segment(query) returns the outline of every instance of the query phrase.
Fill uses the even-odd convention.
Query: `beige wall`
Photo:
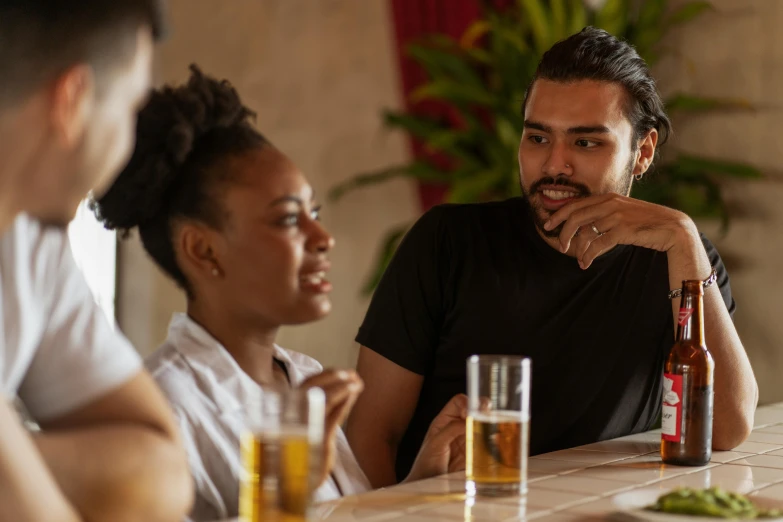
[[[679,54],[661,63],[657,71],[663,91],[683,90],[714,97],[744,97],[759,108],[757,112],[701,115],[675,124],[676,139],[690,152],[728,159],[753,162],[768,171],[769,177],[761,182],[735,182],[727,185],[726,196],[739,215],[726,238],[720,238],[713,226],[702,227],[714,240],[727,262],[738,307],[735,321],[759,380],[762,402],[783,401],[783,318],[779,315],[783,309],[783,275],[779,268],[783,262],[783,189],[780,162],[783,139],[780,122],[783,93],[783,6],[782,0],[713,0],[716,10],[673,34],[667,44]]]
[[[301,166],[322,195],[331,184],[355,172],[391,165],[405,158],[405,145],[399,138],[380,131],[378,110],[399,104],[391,47],[392,35],[385,0],[176,0],[171,2],[174,33],[160,51],[161,80],[180,81],[186,77],[186,66],[194,60],[208,72],[232,79],[249,105],[258,111],[260,128]],[[783,86],[783,0],[713,0],[719,9],[672,35],[665,44],[676,52],[656,69],[663,91],[685,90],[711,96],[743,96],[761,108],[757,113],[706,115],[675,123],[677,138],[691,152],[754,162],[770,171],[770,178],[760,183],[731,183],[727,194],[732,204],[744,209],[726,238],[719,238],[710,224],[704,226],[727,260],[738,305],[736,321],[759,378],[763,402],[783,400],[783,320],[778,316],[783,306],[783,275],[778,268],[783,257],[783,204],[779,162],[783,141],[780,131],[780,103]],[[358,286],[370,263],[379,233],[391,223],[410,219],[416,212],[414,189],[401,182],[353,195],[338,205],[326,207],[325,222],[339,241],[334,254],[335,314],[321,323],[283,331],[281,344],[313,355],[329,365],[352,365],[356,356],[352,339],[367,304],[358,297]],[[171,311],[182,307],[181,295],[150,266],[135,242],[124,246],[121,255],[119,314],[123,328],[142,351],[148,351],[162,340]]]
[[[393,36],[385,0],[172,0],[170,4],[173,32],[160,49],[158,69],[161,82],[180,82],[187,78],[189,64],[196,61],[207,73],[232,80],[248,105],[257,111],[260,130],[302,168],[319,194],[324,195],[332,185],[353,174],[405,161],[407,149],[403,138],[382,132],[379,115],[381,109],[399,106],[398,83],[392,48]],[[320,323],[283,330],[279,338],[280,345],[313,355],[327,365],[354,366],[356,355],[353,339],[368,303],[359,297],[359,286],[373,259],[378,236],[389,224],[414,219],[417,208],[415,187],[401,181],[348,196],[338,204],[326,204],[323,221],[336,238],[332,272],[334,312]],[[179,291],[150,264],[136,239],[121,246],[119,319],[121,326],[141,352],[147,353],[164,340],[171,311],[183,309],[184,301]]]

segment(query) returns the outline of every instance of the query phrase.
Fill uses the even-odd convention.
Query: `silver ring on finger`
[[[595,225],[593,222],[590,226],[592,230],[596,233],[598,237],[602,236],[604,233],[600,231],[599,230]]]

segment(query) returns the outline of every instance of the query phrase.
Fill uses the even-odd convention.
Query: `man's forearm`
[[[44,432],[35,438],[36,445],[63,492],[79,512],[89,521],[148,522],[180,520],[190,504],[191,490],[187,475],[183,475],[184,456],[179,446],[159,432],[145,427],[116,424],[103,426]]]
[[[373,488],[376,489],[397,484],[397,477],[394,464],[397,453],[397,445],[387,441],[383,436],[369,436],[367,427],[355,417],[356,410],[345,425],[345,435],[356,459]]]
[[[744,441],[752,428],[758,397],[758,389],[751,365],[718,288],[715,284],[704,292],[704,326],[707,346],[715,362],[715,388],[713,430],[713,448],[723,450],[732,449]],[[678,243],[678,247],[668,252],[670,288],[679,288],[684,280],[705,279],[711,272],[710,262],[695,227]],[[672,304],[673,318],[676,326],[680,303],[676,300]]]
[[[68,502],[50,473],[27,432],[20,423],[18,417],[8,402],[3,398],[0,402],[0,507],[0,520],[19,522],[75,522],[80,520],[75,510]]]
[[[374,489],[395,485],[398,482],[396,477],[395,464],[396,449],[390,445],[385,444],[376,451],[368,452],[361,456],[357,456],[358,461]]]

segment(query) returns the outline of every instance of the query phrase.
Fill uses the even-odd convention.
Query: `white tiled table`
[[[318,519],[332,521],[404,521],[414,522],[437,521],[520,521],[553,522],[603,519],[614,511],[612,497],[620,493],[642,488],[655,488],[664,491],[677,486],[705,487],[718,486],[734,491],[783,500],[783,403],[759,408],[756,413],[754,430],[747,442],[730,452],[714,452],[711,463],[702,467],[683,467],[664,465],[659,456],[660,431],[654,431],[533,457],[529,460],[529,492],[526,500],[520,497],[466,499],[464,473],[458,473],[380,490],[320,505],[318,509]]]

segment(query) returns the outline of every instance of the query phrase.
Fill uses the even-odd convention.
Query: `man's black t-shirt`
[[[661,405],[662,368],[674,337],[666,253],[638,247],[620,246],[594,261],[590,268],[582,271],[576,260],[553,249],[538,235],[524,199],[516,198],[501,202],[465,205],[442,205],[427,212],[407,234],[377,289],[356,340],[386,358],[424,378],[418,405],[398,449],[397,474],[400,479],[407,475],[431,421],[453,396],[466,391],[466,359],[473,354],[508,354],[529,356],[532,360],[531,425],[531,455],[648,430],[657,419]],[[702,236],[707,255],[718,272],[718,284],[730,314],[735,311],[727,273],[715,247]]]

